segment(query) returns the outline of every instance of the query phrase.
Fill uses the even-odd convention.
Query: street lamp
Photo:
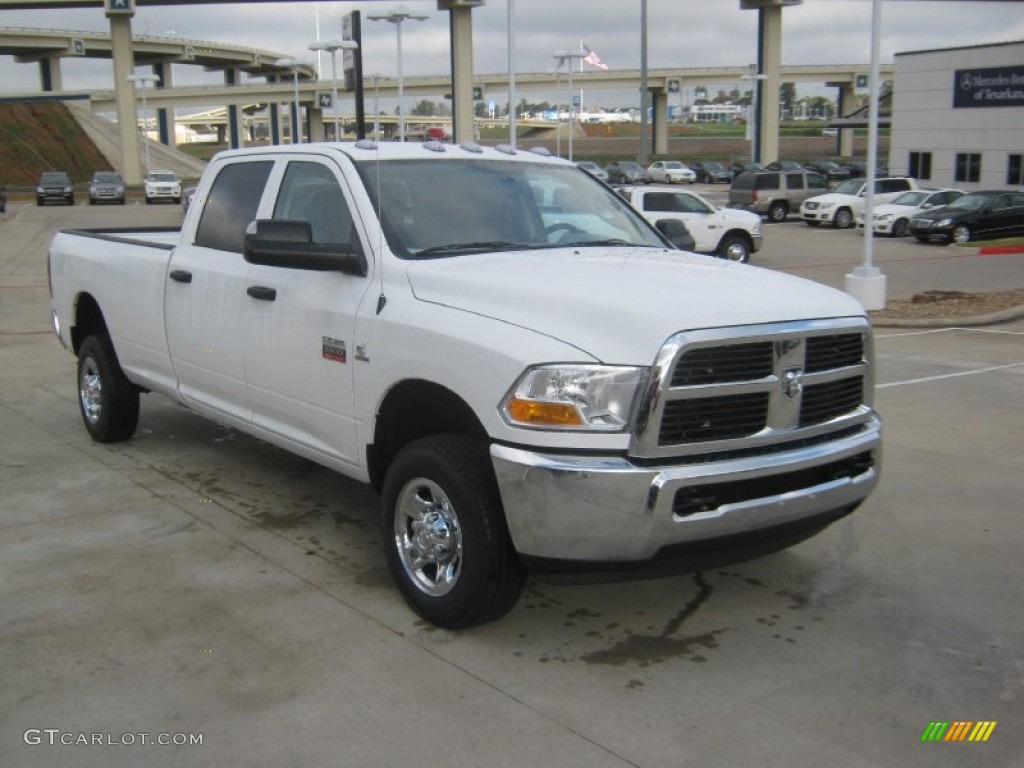
[[[758,136],[757,127],[759,122],[758,105],[758,93],[761,81],[767,80],[767,75],[756,72],[756,65],[751,65],[751,69],[750,74],[742,75],[740,79],[752,82],[752,95],[751,114],[748,120],[748,133],[750,134],[751,146],[751,162],[758,162]]]
[[[574,104],[573,100],[574,96],[572,86],[572,75],[573,61],[583,59],[587,54],[576,51],[557,51],[552,55],[558,60],[559,68],[563,63],[567,63],[569,100],[568,119],[569,132],[568,143],[568,158],[570,162],[573,160],[573,126]]]
[[[395,25],[396,31],[397,57],[397,75],[399,110],[399,141],[405,141],[405,127],[402,56],[402,23],[408,19],[421,21],[430,18],[426,15],[415,14],[403,9],[389,11],[385,14],[373,14],[366,16],[369,21],[386,21]]]
[[[291,122],[292,134],[292,144],[302,144],[301,111],[300,106],[298,84],[298,71],[300,67],[306,66],[306,63],[298,59],[293,58],[279,59],[277,63],[282,66],[289,67],[292,71],[293,76],[294,96],[293,114]]]
[[[358,48],[358,44],[351,40],[332,39],[327,41],[317,41],[309,44],[308,49],[314,51],[329,51],[331,55],[332,73],[332,100],[334,108],[334,135],[335,141],[340,141],[339,107],[338,102],[336,56],[338,50],[353,50]]]
[[[146,174],[148,178],[150,170],[150,160],[148,130],[148,120],[146,104],[146,92],[147,88],[160,82],[160,77],[154,74],[127,75],[126,79],[134,85],[138,85],[142,92],[142,108],[144,125],[143,138],[145,160]]]

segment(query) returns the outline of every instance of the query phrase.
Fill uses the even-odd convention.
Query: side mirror
[[[695,248],[696,242],[683,221],[676,219],[662,219],[655,222],[655,226],[670,243],[678,250],[692,251]]]
[[[257,220],[251,224],[245,236],[243,256],[248,263],[286,268],[320,271],[336,271],[357,276],[366,276],[368,269],[365,257],[359,248],[346,243],[312,243],[312,229],[310,223],[304,220]]]

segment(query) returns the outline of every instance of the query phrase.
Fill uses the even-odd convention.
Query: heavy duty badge
[[[325,336],[322,336],[322,357],[326,359],[342,363],[347,363],[346,345],[344,341]]]

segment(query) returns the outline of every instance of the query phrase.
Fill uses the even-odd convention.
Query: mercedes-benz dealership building
[[[928,187],[954,187],[966,190],[1024,188],[1024,41],[947,49],[900,53],[895,56],[889,167],[894,174],[905,174],[916,178]]]

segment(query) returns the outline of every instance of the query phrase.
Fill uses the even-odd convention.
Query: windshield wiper
[[[618,238],[610,238],[608,239],[571,241],[559,243],[560,246],[566,247],[570,246],[574,247],[579,246],[584,246],[588,247],[595,246],[627,246],[652,247],[634,243]]]
[[[428,255],[451,253],[506,250],[525,250],[540,247],[546,247],[532,244],[503,241],[477,241],[479,242],[456,243],[440,245],[424,249],[415,253],[417,257]]]

